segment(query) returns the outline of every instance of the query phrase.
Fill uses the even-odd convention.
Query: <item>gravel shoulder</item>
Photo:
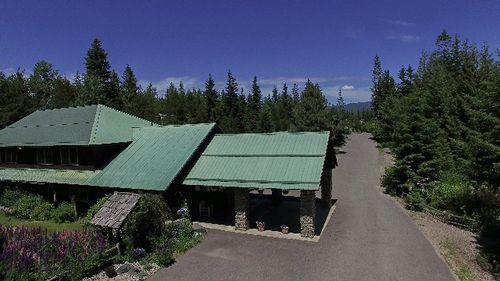
[[[403,198],[389,197],[397,204],[401,207],[404,212],[413,220],[419,229],[431,244],[442,260],[444,260],[452,273],[455,280],[466,281],[472,280],[495,281],[494,276],[489,272],[481,268],[476,259],[480,254],[481,245],[478,241],[479,237],[476,233],[461,229],[452,225],[445,223],[426,213],[413,211],[406,209]],[[379,153],[384,157],[384,166],[388,166],[392,165],[393,159],[387,149],[379,149]],[[382,186],[379,191],[383,192]]]
[[[420,230],[431,243],[436,250],[445,261],[453,273],[456,279],[461,281],[474,280],[495,281],[494,277],[487,271],[483,270],[477,262],[477,258],[480,253],[481,246],[478,242],[478,235],[472,232],[458,228],[454,226],[444,223],[425,213],[405,210],[410,217],[415,221]]]

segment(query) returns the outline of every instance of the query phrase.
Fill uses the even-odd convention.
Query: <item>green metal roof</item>
[[[64,184],[68,184],[83,185],[87,181],[98,173],[98,171],[65,170],[53,169],[43,169],[21,168],[0,168],[0,181],[23,182],[36,182]]]
[[[125,142],[130,142],[132,139],[132,132],[134,127],[152,126],[151,122],[119,111],[102,105],[91,105],[89,106],[74,107],[46,110],[41,110],[37,111],[1,130],[0,133],[0,147],[19,146],[43,146],[66,145],[94,145]]]
[[[134,189],[162,191],[166,190],[172,182],[179,174],[206,138],[209,137],[215,128],[215,123],[210,124],[197,124],[189,125],[139,128],[134,131],[134,139],[132,143],[98,174],[86,182],[87,185]]]
[[[296,133],[281,132],[268,134],[225,134],[216,135],[199,159],[184,181],[184,185],[220,186],[250,188],[270,188],[315,190],[320,187],[320,181],[330,136],[329,132],[307,133]]]

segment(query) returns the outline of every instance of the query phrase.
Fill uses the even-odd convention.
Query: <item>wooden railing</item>
[[[447,223],[469,231],[476,232],[480,230],[480,222],[477,220],[468,217],[460,216],[455,215],[446,211],[442,211],[429,206],[425,206],[423,210],[426,213],[436,218],[445,223]]]

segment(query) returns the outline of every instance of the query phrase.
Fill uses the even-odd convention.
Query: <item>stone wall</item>
[[[332,203],[331,196],[332,198],[332,169],[325,168],[321,180],[321,198],[322,204],[326,207],[331,207]]]
[[[305,190],[301,190],[301,197],[300,214],[301,236],[304,237],[313,238],[315,234],[315,191]]]
[[[240,188],[234,188],[234,195],[235,217],[235,230],[247,230],[249,227],[249,190]]]

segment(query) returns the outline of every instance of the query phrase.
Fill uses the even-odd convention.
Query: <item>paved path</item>
[[[438,257],[431,245],[398,205],[380,191],[378,185],[384,163],[383,157],[376,148],[368,134],[353,134],[343,150],[347,153],[338,155],[339,165],[334,172],[334,190],[333,197],[338,199],[336,211],[318,243],[294,241],[217,231],[209,231],[205,241],[179,258],[174,265],[155,274],[150,280],[342,280],[454,280],[444,262]]]

